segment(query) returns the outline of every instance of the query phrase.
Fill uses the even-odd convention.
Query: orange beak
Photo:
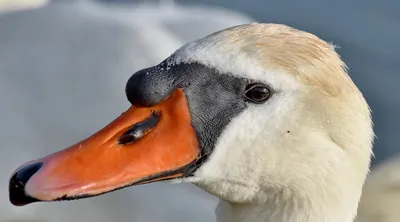
[[[10,181],[10,200],[15,205],[23,205],[38,201],[48,201],[68,199],[74,199],[103,194],[127,186],[152,182],[184,176],[200,156],[200,151],[195,131],[192,127],[190,113],[183,90],[175,90],[165,101],[152,107],[144,108],[131,107],[107,126],[88,138],[68,148],[43,158],[27,163],[16,170]]]

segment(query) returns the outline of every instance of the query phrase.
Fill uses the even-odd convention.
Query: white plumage
[[[346,73],[345,66],[331,45],[313,35],[283,25],[271,24],[252,24],[233,27],[213,34],[184,46],[171,57],[169,64],[184,62],[198,62],[216,68],[221,72],[266,82],[274,88],[277,93],[265,104],[251,106],[238,116],[232,119],[221,135],[210,158],[195,174],[195,178],[182,180],[196,183],[200,187],[226,201],[219,208],[219,221],[240,222],[270,222],[274,221],[297,222],[351,222],[355,217],[363,184],[368,171],[372,150],[373,132],[369,108],[362,95]]]

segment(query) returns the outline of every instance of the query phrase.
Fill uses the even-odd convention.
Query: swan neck
[[[216,210],[217,218],[217,222],[335,222],[339,221],[346,222],[353,222],[354,215],[350,212],[346,214],[346,212],[334,212],[326,211],[327,207],[318,207],[320,208],[309,206],[310,207],[293,206],[282,204],[274,204],[270,203],[264,204],[240,204],[230,203],[221,199]]]

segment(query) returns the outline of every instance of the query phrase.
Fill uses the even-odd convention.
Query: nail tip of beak
[[[29,196],[25,196],[24,199],[20,199],[16,198],[10,194],[9,201],[10,199],[11,204],[18,207],[22,207],[36,202],[43,202],[40,200],[36,199]]]
[[[31,177],[37,172],[39,171],[43,164],[40,162],[37,163],[33,164],[25,164],[16,170],[11,177],[9,181],[9,199],[11,203],[15,206],[24,206],[28,204],[41,201],[37,199],[26,193],[26,185]]]

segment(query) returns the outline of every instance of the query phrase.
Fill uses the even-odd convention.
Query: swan
[[[367,178],[365,183],[358,210],[357,222],[398,222],[400,218],[399,205],[400,207],[400,156],[397,155],[392,157],[375,167]]]
[[[127,99],[133,105],[108,125],[88,138],[58,152],[22,165],[12,173],[9,184],[9,197],[12,204],[20,206],[40,201],[72,200],[99,195],[126,187],[160,181],[175,183],[189,182],[222,199],[217,208],[217,218],[219,222],[323,222],[354,222],[364,182],[368,173],[374,137],[370,110],[363,96],[347,74],[345,65],[336,52],[334,46],[309,33],[284,25],[255,23],[230,27],[184,45],[158,65],[140,70],[130,77],[125,88]]]

